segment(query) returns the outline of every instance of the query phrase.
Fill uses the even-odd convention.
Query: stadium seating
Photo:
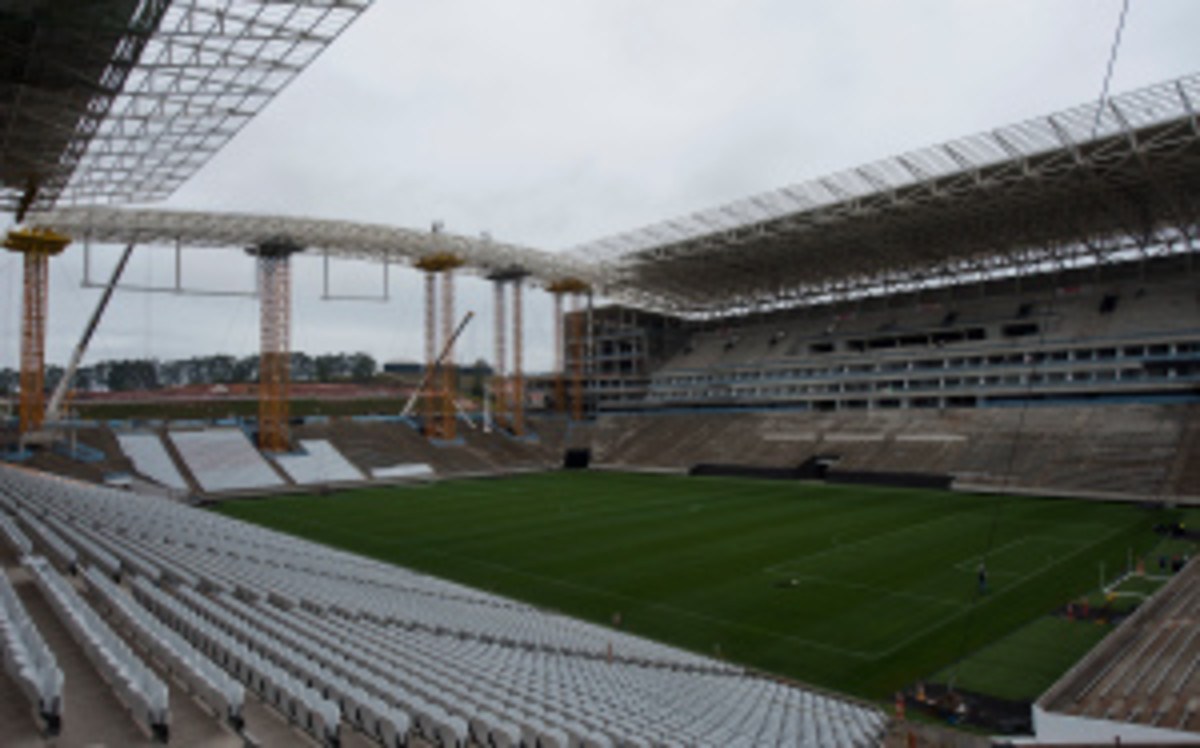
[[[31,554],[33,551],[33,547],[32,543],[29,539],[20,529],[12,518],[7,514],[0,512],[0,533],[16,553],[22,556]]]
[[[116,435],[122,450],[131,460],[136,470],[147,477],[169,488],[181,491],[190,490],[188,485],[164,447],[158,433],[118,433]]]
[[[953,289],[785,311],[744,321],[726,320],[693,329],[690,343],[653,370],[643,400],[605,402],[609,410],[673,407],[790,407],[837,410],[854,409],[975,407],[1030,398],[1074,398],[1085,404],[1094,397],[1144,397],[1172,392],[1187,396],[1200,378],[1194,356],[1200,349],[1200,309],[1191,284],[1179,278],[1178,269],[1164,264],[1141,273],[1116,268],[1113,279],[1101,283],[1085,272],[1063,277],[1042,276],[1015,292],[1010,283],[998,280],[977,289]],[[1105,313],[1102,301],[1111,297],[1123,300]]]
[[[1115,404],[1095,407],[1047,406],[1031,408],[961,409],[941,412],[922,409],[822,412],[803,411],[642,413],[602,416],[596,428],[591,456],[598,465],[631,469],[656,468],[684,471],[697,464],[709,463],[792,468],[818,456],[831,458],[836,471],[905,472],[953,476],[960,487],[1023,489],[1073,495],[1136,499],[1172,494],[1200,498],[1200,483],[1184,479],[1199,474],[1193,461],[1200,446],[1200,405]]]
[[[294,434],[300,440],[326,440],[361,472],[377,479],[401,478],[434,474],[441,476],[493,474],[548,467],[562,460],[558,442],[519,441],[502,434],[485,434],[464,425],[461,430],[461,441],[450,445],[433,445],[408,423],[397,419],[337,419],[327,422],[306,423],[295,428]]]
[[[332,483],[362,481],[364,476],[327,440],[299,440],[303,452],[274,455],[273,459],[296,483],[305,484]]]
[[[1060,714],[1085,720],[1101,720],[1111,723],[1132,725],[1136,731],[1126,735],[1126,740],[1170,737],[1136,732],[1139,727],[1194,731],[1200,728],[1200,717],[1194,705],[1200,657],[1200,566],[1193,562],[1186,567],[1042,696],[1037,703],[1045,722],[1056,724],[1048,715]]]
[[[169,734],[170,717],[167,686],[88,605],[45,559],[35,556],[25,557],[22,563],[30,572],[35,582],[60,619],[105,679],[117,690],[121,699],[131,710],[135,719],[144,724],[150,732],[164,738]]]
[[[130,598],[112,581],[92,568],[87,568],[84,573],[87,583],[108,610],[127,628],[134,631],[145,647],[153,652],[158,659],[169,664],[170,668],[186,681],[190,690],[211,706],[216,713],[224,715],[235,725],[241,724],[244,698],[243,688],[180,637],[156,619]]]
[[[210,492],[263,488],[282,485],[283,481],[261,455],[243,432],[232,428],[216,428],[200,431],[169,431],[169,436],[190,471],[204,490]]]
[[[73,570],[79,557],[75,548],[49,527],[41,520],[36,518],[24,509],[18,509],[17,516],[21,522],[41,543],[43,548],[61,565]]]
[[[58,730],[62,717],[64,679],[52,653],[45,643],[20,601],[5,575],[0,574],[0,647],[3,651],[5,671],[21,688],[44,721],[47,729],[52,734]]]
[[[86,538],[118,559],[134,600],[90,563],[90,551],[77,550],[88,583],[110,612],[174,668],[195,667],[193,690],[229,709],[232,678],[320,740],[331,743],[345,729],[355,729],[388,746],[401,746],[413,735],[441,746],[483,745],[600,746],[668,744],[794,744],[806,739],[822,745],[869,745],[881,737],[885,717],[873,708],[767,679],[733,665],[548,612],[501,597],[311,543],[175,503],[0,467],[0,493],[19,506],[23,517],[52,517],[75,530],[61,535],[64,543]],[[223,682],[200,659],[224,671]],[[166,571],[173,564],[191,576]],[[62,579],[44,564],[44,575]]]
[[[436,474],[430,465],[422,463],[399,465],[388,467],[371,468],[371,473],[372,477],[378,479],[401,478],[419,478],[430,477]]]

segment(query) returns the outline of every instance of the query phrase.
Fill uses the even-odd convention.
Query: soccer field
[[[966,495],[934,491],[750,480],[563,471],[515,478],[449,481],[425,486],[367,489],[339,494],[222,503],[219,512],[609,625],[617,612],[625,629],[699,652],[878,700],[1097,586],[1102,562],[1110,575],[1157,541],[1151,527],[1169,515],[1130,505],[1097,502]],[[991,590],[980,596],[976,573],[985,552]]]

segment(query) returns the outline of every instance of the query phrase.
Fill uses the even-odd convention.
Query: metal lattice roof
[[[371,4],[371,0],[24,0],[4,5],[0,17],[0,210],[45,209],[60,203],[114,203],[156,200],[166,197],[198,169]]]
[[[442,231],[431,232],[369,223],[238,213],[178,211],[79,206],[54,209],[33,216],[34,223],[90,241],[105,243],[133,243],[202,248],[250,247],[281,241],[341,258],[385,262],[413,262],[436,254],[451,253],[463,261],[468,271],[486,275],[530,275],[536,282],[549,283],[571,276],[592,284],[603,283],[596,266],[565,255],[545,252],[484,237],[470,237]]]
[[[578,258],[599,258],[612,296],[656,310],[688,314],[715,314],[780,305],[924,282],[937,277],[1089,254],[1100,256],[1131,248],[1194,251],[1200,205],[1200,130],[1197,126],[1200,78],[1197,74],[1047,116],[877,162],[580,246],[568,253]]]
[[[653,311],[691,316],[720,315],[942,284],[1018,271],[1173,252],[1196,252],[1200,224],[1200,129],[1195,102],[1200,101],[1199,73],[1092,104],[849,170],[557,254],[505,243],[370,224],[228,213],[68,208],[41,213],[36,223],[98,241],[161,242],[192,246],[248,246],[280,238],[339,256],[377,260],[416,259],[441,251],[455,252],[477,273],[526,272],[545,284],[575,276],[611,299]]]

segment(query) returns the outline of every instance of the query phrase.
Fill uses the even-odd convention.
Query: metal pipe
[[[134,248],[134,244],[130,242],[127,246],[114,269],[110,279],[104,290],[79,342],[76,346],[63,376],[52,395],[46,409],[45,420],[53,422],[60,419],[60,408],[80,363],[103,314],[117,286],[119,279],[123,273]]]
[[[417,390],[412,394],[401,413],[401,417],[409,417],[418,397],[426,390],[435,371],[452,348],[453,345],[475,314],[469,310],[464,316],[454,333],[446,342],[441,353],[431,367],[425,372],[421,383]]]

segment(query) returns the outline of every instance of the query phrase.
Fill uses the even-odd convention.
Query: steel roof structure
[[[1200,201],[1200,73],[1088,105],[874,163],[577,247],[569,253],[578,258],[599,258],[609,295],[653,310],[691,316],[718,315],[801,304],[945,282],[973,274],[979,277],[1016,268],[1047,267],[1081,258],[1094,262],[1131,252],[1195,252]]]
[[[466,270],[485,275],[527,275],[545,285],[569,277],[600,286],[603,282],[597,266],[566,256],[497,241],[487,237],[469,237],[441,231],[424,231],[369,223],[238,213],[176,211],[83,206],[54,209],[32,217],[38,225],[53,226],[58,231],[93,242],[153,244],[202,248],[248,248],[278,241],[342,258],[384,262],[415,262],[435,254],[450,253],[464,261]]]
[[[449,250],[473,271],[488,275],[529,275],[546,286],[574,277],[609,299],[652,311],[690,317],[719,316],[954,283],[1010,273],[1176,252],[1196,252],[1200,215],[1200,127],[1197,122],[1200,73],[1088,105],[874,163],[558,253],[476,238],[371,224],[275,216],[83,207],[40,210],[34,222],[95,241],[153,243],[205,247],[248,247],[279,239],[341,257],[382,261],[413,260]],[[72,181],[66,195],[83,199],[93,184],[92,198],[116,200],[134,193],[114,171],[97,167]],[[174,172],[173,159],[147,160],[146,178],[168,191],[199,165],[191,162]],[[359,11],[370,0],[296,0],[277,4],[321,14],[350,7]],[[179,148],[180,164],[199,152],[190,138],[206,143],[199,123]],[[130,133],[128,145],[156,154],[170,139],[150,148]],[[208,136],[224,142],[246,119],[230,119],[232,130]],[[186,0],[187,9],[215,0]]]
[[[27,209],[46,209],[57,204],[138,202],[165,198],[197,170],[370,5],[372,0],[19,0],[0,7],[0,209],[16,211],[19,221]]]

